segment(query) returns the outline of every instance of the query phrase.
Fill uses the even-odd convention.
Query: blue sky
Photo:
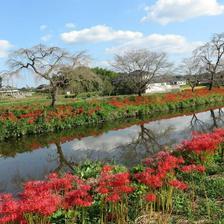
[[[184,57],[190,54],[193,49],[203,43],[209,40],[213,33],[219,33],[224,32],[223,24],[224,20],[224,0],[125,0],[18,0],[2,0],[0,10],[0,70],[6,69],[5,63],[8,53],[18,48],[23,48],[30,47],[41,42],[47,45],[56,45],[67,49],[71,52],[81,50],[87,50],[93,59],[92,65],[108,66],[108,60],[112,60],[114,54],[123,52],[126,50],[134,48],[148,48],[152,50],[161,50],[167,52],[172,60],[178,62]],[[34,86],[38,83],[31,77],[25,76],[16,80],[13,84],[19,86],[31,85]]]

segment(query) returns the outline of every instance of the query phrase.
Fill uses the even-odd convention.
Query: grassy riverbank
[[[51,132],[72,128],[89,124],[93,124],[125,118],[142,116],[143,115],[152,115],[161,112],[168,112],[191,107],[195,107],[199,105],[207,105],[217,103],[221,104],[224,100],[224,91],[223,87],[218,89],[214,89],[210,91],[203,89],[198,90],[193,93],[191,91],[187,90],[181,92],[173,93],[157,94],[139,97],[137,96],[113,97],[94,100],[71,102],[61,105],[56,106],[54,109],[39,103],[31,105],[0,107],[1,114],[0,115],[0,140],[27,135]]]
[[[184,142],[172,149],[167,149],[156,154],[153,157],[147,158],[140,164],[130,169],[116,164],[104,164],[97,162],[86,162],[74,168],[73,173],[59,175],[55,173],[50,174],[44,181],[30,181],[24,184],[24,190],[20,196],[15,198],[7,194],[0,196],[0,223],[24,223],[31,224],[35,223],[50,224],[74,223],[83,224],[144,224],[148,223],[169,224],[199,223],[208,224],[220,224],[224,223],[224,162],[223,158],[224,136],[224,129],[216,129],[213,133],[201,134],[194,134],[193,138]]]
[[[167,115],[167,112],[160,112],[149,115],[140,116],[136,117],[121,119],[116,119],[116,120],[95,125],[84,125],[77,128],[72,128],[63,130],[59,130],[48,134],[43,133],[34,135],[24,136],[20,138],[11,138],[5,141],[0,141],[0,154],[4,157],[14,157],[18,153],[30,152],[37,149],[45,147],[49,147],[49,145],[57,143],[58,144],[62,144],[66,142],[72,141],[75,139],[81,139],[85,137],[93,136],[97,137],[109,131],[113,131],[125,129],[135,125],[141,126],[149,123],[150,122],[178,117],[183,116],[192,116],[192,120],[198,113],[205,112],[212,114],[214,110],[219,110],[218,114],[221,116],[223,109],[219,109],[224,106],[222,102],[206,105],[204,105],[171,111]],[[213,121],[215,125],[217,120],[221,119],[219,117],[215,117]],[[190,119],[189,124],[190,126]]]

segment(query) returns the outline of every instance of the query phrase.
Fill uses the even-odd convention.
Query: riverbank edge
[[[220,94],[213,94],[208,96],[190,98],[182,101],[174,102],[166,102],[162,104],[155,104],[157,103],[138,105],[136,106],[130,105],[120,108],[114,108],[113,110],[107,108],[103,108],[95,112],[91,115],[85,112],[77,116],[67,117],[63,120],[57,119],[58,118],[53,119],[49,122],[45,122],[44,118],[37,123],[32,124],[28,124],[27,122],[22,120],[17,122],[6,122],[0,130],[0,141],[8,140],[11,138],[19,138],[26,135],[31,135],[38,134],[47,133],[64,130],[66,129],[77,128],[81,126],[91,125],[114,121],[120,119],[132,118],[137,117],[141,117],[145,115],[152,115],[155,113],[169,113],[178,110],[196,107],[198,106],[219,104],[224,103],[224,96]]]

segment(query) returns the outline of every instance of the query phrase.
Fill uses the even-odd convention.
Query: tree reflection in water
[[[148,126],[145,124],[141,124],[139,127],[139,132],[137,136],[133,137],[132,141],[129,144],[123,145],[119,149],[122,153],[122,154],[119,159],[121,163],[126,165],[128,166],[132,166],[139,162],[144,158],[150,155],[152,155],[156,152],[162,149],[165,147],[164,143],[169,139],[170,141],[170,137],[174,129],[175,128],[171,125],[165,128],[158,130],[153,129],[153,128]],[[172,141],[169,142],[172,144]]]
[[[65,156],[63,152],[62,147],[60,143],[61,142],[57,142],[56,144],[55,142],[56,147],[57,157],[56,159],[58,163],[58,167],[54,169],[54,173],[55,172],[59,173],[69,169],[71,171],[75,170],[74,169],[74,164],[75,166],[74,162],[68,161]]]
[[[205,121],[202,120],[198,118],[198,114],[193,114],[190,122],[190,126],[192,131],[206,132],[210,132],[214,129],[216,128],[223,127],[224,125],[224,112],[222,108],[218,109],[217,113],[215,113],[215,110],[211,109],[210,111],[209,109],[211,120]]]

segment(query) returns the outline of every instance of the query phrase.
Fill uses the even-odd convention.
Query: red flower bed
[[[224,141],[224,129],[217,129],[212,133],[202,133],[204,134],[197,133],[193,133],[193,138],[190,140],[186,140],[179,146],[179,150],[188,151],[193,152],[197,154],[208,153],[214,153],[220,143],[220,142]]]
[[[13,106],[6,109],[2,108],[0,115],[0,121],[4,122],[4,121],[8,120],[12,122],[16,122],[20,120],[27,120],[27,124],[34,124],[39,117],[43,117],[48,122],[56,118],[59,119],[65,119],[68,117],[72,117],[80,115],[84,113],[90,116],[99,111],[104,110],[104,108],[101,104],[107,104],[116,108],[124,108],[128,106],[137,106],[151,104],[161,104],[179,102],[193,98],[198,97],[204,97],[215,94],[224,95],[224,88],[215,88],[211,91],[204,89],[200,89],[193,92],[186,90],[181,92],[175,93],[168,93],[155,95],[143,96],[118,97],[114,97],[108,100],[98,101],[94,100],[86,102],[85,108],[81,107],[76,108],[71,105],[62,105],[56,106],[55,110],[45,109],[39,105],[25,106]]]

